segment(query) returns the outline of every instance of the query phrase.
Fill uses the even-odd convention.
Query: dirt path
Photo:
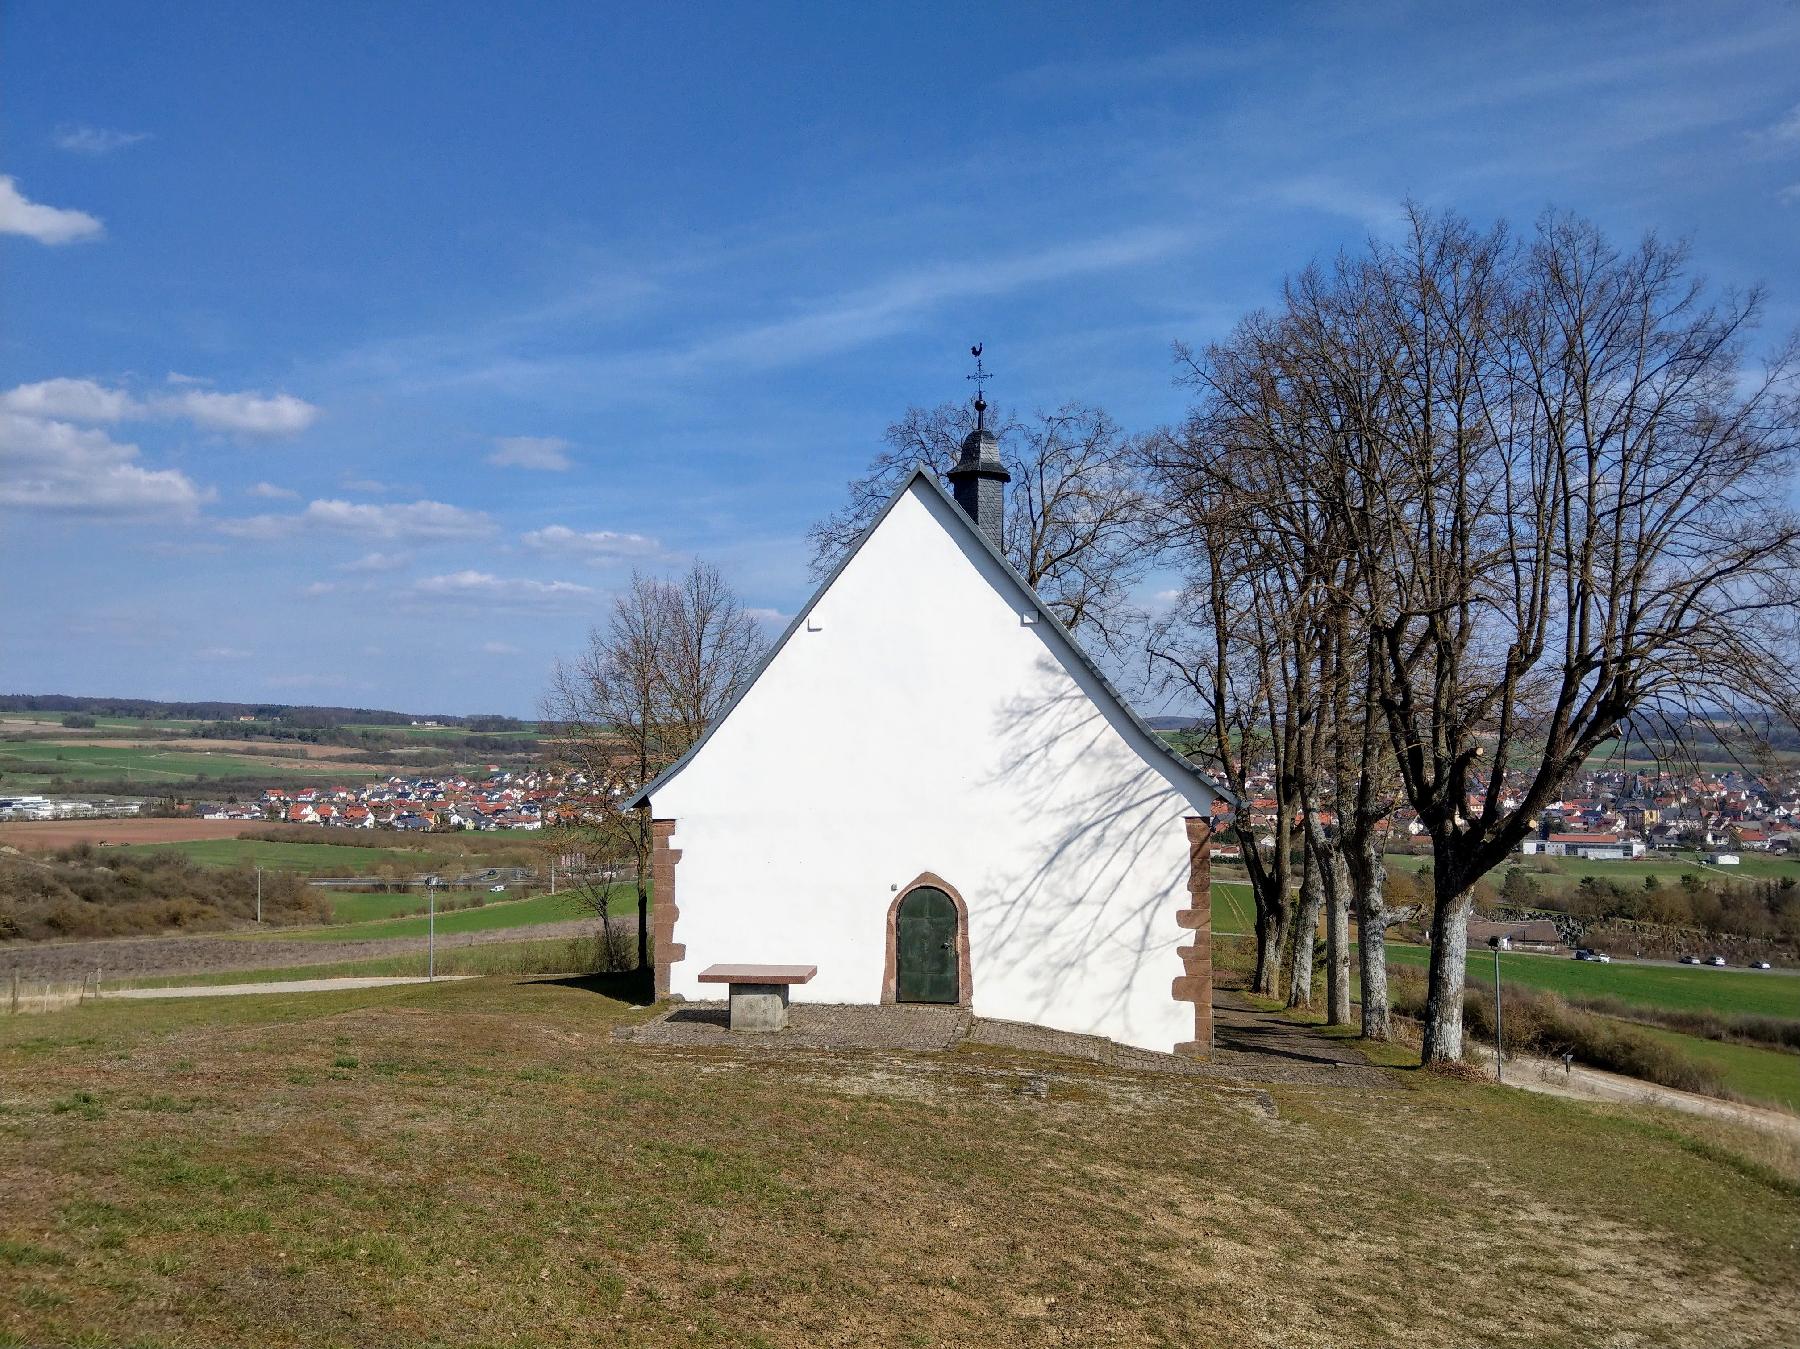
[[[76,980],[100,968],[105,982],[151,976],[325,964],[419,953],[426,949],[424,937],[353,940],[246,939],[221,935],[105,939],[85,942],[20,943],[0,948],[0,978],[17,969],[21,980]],[[594,919],[574,920],[437,936],[436,946],[442,950],[501,942],[575,937],[595,932]]]
[[[1656,1106],[1731,1121],[1800,1141],[1800,1115],[1679,1090],[1579,1065],[1566,1066],[1560,1061],[1513,1054],[1504,1065],[1504,1085],[1574,1099],[1619,1104]]]

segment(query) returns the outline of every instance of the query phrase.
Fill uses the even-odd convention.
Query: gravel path
[[[361,989],[451,981],[480,977],[471,975],[445,975],[434,980],[416,976],[366,977],[348,977],[170,988],[119,990],[105,995],[106,1002],[118,998],[155,999],[303,993]]]
[[[322,964],[421,953],[427,948],[424,937],[353,940],[246,939],[218,934],[107,939],[81,942],[17,943],[0,948],[0,979],[16,969],[23,980],[76,980],[101,969],[105,982],[143,977]],[[436,946],[443,950],[501,942],[564,938],[592,934],[597,928],[594,919],[575,919],[558,922],[437,936]]]
[[[1655,1106],[1727,1120],[1800,1141],[1800,1114],[1700,1095],[1579,1065],[1566,1066],[1560,1061],[1521,1055],[1509,1055],[1504,1066],[1504,1085],[1574,1099],[1611,1103]]]

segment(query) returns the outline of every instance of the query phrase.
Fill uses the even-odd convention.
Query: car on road
[[[1749,968],[1757,970],[1770,970],[1771,966],[1770,962],[1763,960],[1758,960],[1750,963]]]
[[[1691,955],[1684,955],[1680,957],[1680,963],[1687,965],[1698,965],[1702,963],[1701,959],[1697,956]]]
[[[1574,954],[1574,958],[1579,961],[1603,963],[1611,963],[1610,955],[1587,948],[1578,948]]]
[[[496,884],[489,887],[489,893],[506,893],[506,886],[503,884]]]
[[[1714,967],[1724,967],[1727,963],[1724,957],[1717,955],[1713,955],[1706,963]]]

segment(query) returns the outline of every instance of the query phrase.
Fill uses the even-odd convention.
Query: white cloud
[[[198,658],[205,660],[242,660],[249,659],[255,654],[248,650],[226,646],[214,646],[201,649],[195,653]]]
[[[1800,183],[1793,183],[1779,190],[1776,195],[1777,201],[1785,207],[1800,202]]]
[[[57,148],[73,153],[97,157],[134,145],[150,138],[150,132],[126,132],[113,129],[89,127],[84,125],[66,124],[57,128],[52,137],[52,142]]]
[[[0,406],[30,415],[86,422],[109,422],[163,418],[185,418],[204,428],[251,436],[288,436],[304,430],[318,418],[319,408],[288,394],[264,395],[249,392],[215,393],[196,389],[140,400],[128,392],[83,378],[55,378],[31,384],[24,384],[0,394]]]
[[[398,490],[397,486],[372,479],[346,476],[340,480],[341,487],[345,490],[371,495],[383,495]]]
[[[299,492],[264,481],[255,484],[247,490],[248,495],[265,499],[298,499]]]
[[[753,619],[770,623],[778,623],[788,621],[792,616],[784,614],[775,608],[747,607],[744,611],[747,616]]]
[[[104,233],[104,226],[98,218],[78,210],[51,207],[30,201],[20,192],[12,176],[0,175],[0,233],[18,234],[51,246],[98,238]]]
[[[571,443],[559,437],[540,437],[520,436],[496,438],[497,449],[486,458],[490,465],[544,471],[566,471],[572,467],[572,462],[567,453]]]
[[[20,385],[0,395],[0,407],[35,417],[56,418],[81,422],[111,422],[141,418],[145,412],[144,406],[124,391],[105,387],[92,380],[60,377],[35,383]]]
[[[155,405],[161,414],[184,417],[204,428],[251,436],[290,436],[305,430],[317,419],[320,410],[312,404],[289,394],[217,393],[191,389],[184,393],[157,399]]]
[[[41,511],[143,519],[186,519],[213,496],[176,469],[149,470],[137,463],[138,447],[112,440],[105,432],[56,420],[44,420],[0,410],[0,505]]]
[[[566,581],[541,581],[518,578],[501,578],[489,573],[468,569],[452,573],[424,578],[414,584],[413,591],[418,597],[481,604],[543,604],[575,600],[594,594],[590,587]]]
[[[492,640],[482,643],[480,650],[484,653],[494,655],[514,655],[520,653],[520,648],[505,642]]]
[[[567,554],[580,557],[595,565],[630,558],[656,556],[660,551],[660,544],[653,538],[639,534],[609,531],[577,531],[562,525],[551,525],[544,528],[522,534],[521,539],[527,546],[541,551]]]
[[[303,596],[315,597],[331,593],[338,589],[337,583],[322,581],[313,581],[304,586],[300,592]]]

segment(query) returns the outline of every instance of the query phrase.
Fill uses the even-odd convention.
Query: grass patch
[[[203,865],[224,867],[255,866],[320,875],[345,876],[371,874],[377,866],[397,863],[427,873],[442,865],[441,856],[423,850],[391,847],[377,849],[325,843],[282,842],[260,839],[228,838],[125,845],[106,850],[128,855],[180,853]]]

